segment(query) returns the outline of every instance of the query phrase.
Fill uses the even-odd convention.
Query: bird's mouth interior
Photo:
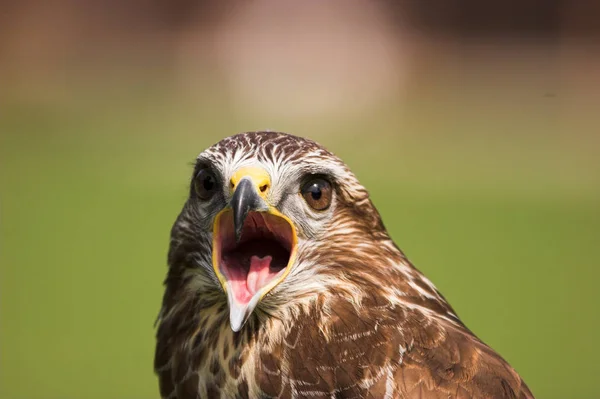
[[[217,215],[215,222],[213,245],[213,265],[218,276],[226,290],[231,290],[236,301],[240,304],[247,304],[256,294],[263,295],[285,278],[295,255],[296,239],[295,230],[290,220],[276,212],[262,212],[250,211],[245,220],[239,242],[236,241],[232,210],[226,210]]]

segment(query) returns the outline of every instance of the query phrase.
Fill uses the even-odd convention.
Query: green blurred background
[[[185,200],[194,156],[227,134],[271,128],[316,139],[345,160],[366,186],[396,242],[445,295],[469,327],[514,365],[539,398],[599,398],[596,376],[600,354],[597,287],[600,241],[600,57],[597,20],[600,9],[591,2],[575,5],[557,0],[530,6],[511,1],[496,5],[454,0],[434,9],[415,3],[253,1],[233,7],[213,2],[138,0],[133,2],[61,0],[51,4],[33,1],[5,5],[0,21],[0,398],[158,398],[157,384],[152,369],[155,319],[160,305],[170,227]]]

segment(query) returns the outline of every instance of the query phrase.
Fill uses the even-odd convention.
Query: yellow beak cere
[[[265,169],[257,167],[244,167],[237,170],[232,176],[230,180],[230,187],[232,195],[242,179],[249,179],[257,190],[256,191],[261,198],[266,199],[266,196],[271,184],[271,180],[269,174]]]

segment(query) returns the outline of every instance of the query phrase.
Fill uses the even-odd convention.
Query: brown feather
[[[407,259],[391,240],[367,193],[341,160],[312,141],[285,134],[261,132],[238,135],[224,140],[203,153],[202,160],[224,168],[234,157],[299,168],[316,168],[325,163],[343,176],[336,183],[336,205],[323,231],[316,235],[300,229],[299,234],[308,243],[298,255],[296,269],[264,299],[239,334],[229,328],[226,298],[210,267],[211,249],[209,220],[215,211],[201,210],[189,200],[173,227],[165,292],[159,323],[154,367],[159,378],[160,391],[162,398],[265,398],[269,397],[352,398],[534,398],[520,376],[495,352],[474,336],[461,322],[452,308],[435,288]],[[324,289],[311,289],[314,278],[318,280]]]

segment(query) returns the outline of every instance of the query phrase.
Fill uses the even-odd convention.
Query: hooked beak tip
[[[236,244],[238,244],[240,242],[242,233],[243,223],[242,221],[242,223],[238,225],[237,223],[235,226],[235,236]]]
[[[236,187],[230,203],[232,210],[233,208],[235,233],[236,242],[240,241],[245,220],[249,212],[260,208],[262,200],[259,195],[250,179],[242,179]]]

